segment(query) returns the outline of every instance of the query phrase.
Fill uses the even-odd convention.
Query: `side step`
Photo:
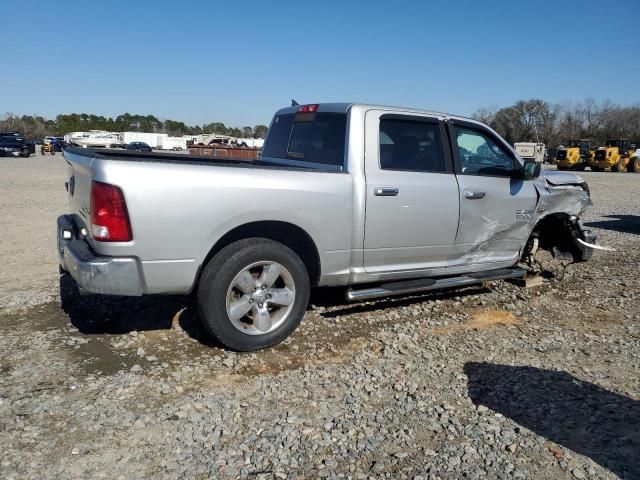
[[[520,278],[525,276],[526,270],[518,268],[508,268],[467,274],[459,276],[440,278],[428,278],[399,281],[384,283],[374,287],[356,290],[354,289],[348,289],[346,295],[347,301],[358,301],[426,291],[436,290],[445,288],[466,286],[494,280]]]

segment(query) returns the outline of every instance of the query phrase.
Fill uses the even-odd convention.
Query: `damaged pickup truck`
[[[246,351],[273,346],[288,336],[300,323],[309,302],[310,288],[317,286],[347,286],[346,299],[356,301],[523,276],[538,249],[546,249],[577,262],[589,259],[596,237],[581,226],[580,215],[591,202],[587,184],[575,174],[542,171],[539,163],[523,161],[495,131],[474,120],[423,110],[345,103],[294,106],[278,110],[271,124],[261,159],[252,162],[166,154],[68,148],[63,155],[70,167],[67,188],[71,212],[58,218],[58,245],[61,267],[73,276],[81,291],[112,295],[195,294],[200,318],[212,335],[229,348]]]

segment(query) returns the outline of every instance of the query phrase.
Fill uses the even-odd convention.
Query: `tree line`
[[[268,127],[264,125],[237,127],[227,127],[224,123],[216,122],[207,124],[190,126],[182,122],[168,119],[162,120],[152,115],[134,115],[125,113],[114,118],[90,114],[60,114],[53,120],[37,116],[25,115],[19,116],[8,112],[0,122],[0,131],[18,131],[25,139],[41,139],[46,136],[59,136],[76,131],[101,130],[116,132],[134,131],[139,132],[166,133],[172,136],[195,135],[206,133],[213,133],[245,138],[265,138]]]
[[[626,105],[618,105],[608,100],[597,101],[591,97],[579,102],[549,103],[541,99],[520,100],[510,106],[501,108],[493,107],[478,109],[472,117],[488,124],[510,143],[531,141],[535,142],[539,140],[551,148],[566,144],[570,139],[590,139],[593,146],[603,146],[607,139],[627,138],[634,142],[640,142],[640,104]]]
[[[608,100],[597,101],[591,97],[579,102],[550,103],[540,99],[521,100],[508,107],[490,107],[480,108],[472,116],[476,119],[488,124],[510,143],[525,141],[541,141],[552,149],[573,139],[591,139],[594,146],[602,146],[607,139],[627,138],[640,143],[640,104],[618,105]],[[63,135],[72,131],[104,130],[116,132],[131,131],[166,133],[173,136],[213,133],[246,138],[264,138],[268,129],[266,125],[238,127],[228,127],[223,123],[219,122],[190,126],[182,122],[168,119],[162,120],[152,115],[134,115],[125,113],[114,118],[90,114],[60,114],[53,120],[37,116],[24,115],[20,116],[9,113],[0,122],[0,131],[19,131],[26,139],[39,139],[49,135]]]

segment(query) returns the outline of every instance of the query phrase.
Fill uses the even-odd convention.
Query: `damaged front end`
[[[537,258],[537,254],[541,250],[549,251],[555,259],[565,263],[583,262],[591,258],[596,240],[596,234],[585,228],[579,218],[586,207],[592,205],[588,185],[578,176],[570,173],[545,171],[534,183],[539,196],[536,211],[531,223],[534,227],[522,253],[521,261],[532,271],[540,271],[540,263]]]

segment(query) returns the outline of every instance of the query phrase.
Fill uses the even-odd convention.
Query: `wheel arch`
[[[537,238],[539,242],[539,248],[550,251],[555,247],[563,251],[571,252],[575,259],[586,260],[590,256],[591,250],[588,248],[586,253],[584,249],[576,240],[584,236],[581,226],[576,216],[565,212],[552,212],[538,219],[532,231],[530,238]],[[523,254],[523,258],[527,255],[526,248]],[[530,245],[528,240],[527,246]]]
[[[248,238],[263,238],[279,242],[292,249],[300,258],[305,265],[308,273],[311,286],[318,285],[321,273],[321,267],[320,256],[316,245],[311,236],[302,228],[292,223],[281,221],[256,221],[243,224],[233,228],[225,234],[212,246],[199,268],[192,290],[195,291],[199,282],[203,269],[216,254],[231,243]]]

